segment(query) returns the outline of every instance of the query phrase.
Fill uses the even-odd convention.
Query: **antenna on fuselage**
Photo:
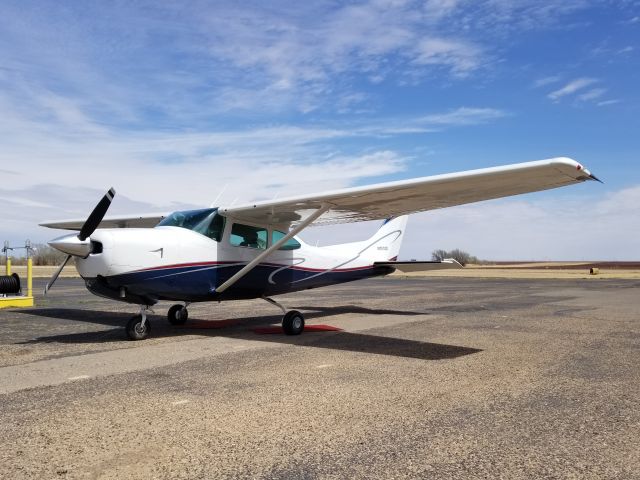
[[[228,183],[226,183],[221,190],[217,196],[212,203],[211,202],[210,208],[216,207],[218,205],[218,201],[222,195],[226,190],[228,186]]]

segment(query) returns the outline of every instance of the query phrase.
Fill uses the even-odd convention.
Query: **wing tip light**
[[[575,165],[576,170],[584,174],[587,177],[578,177],[578,179],[585,180],[592,180],[604,184],[604,182],[597,177],[579,163],[572,159],[563,157],[558,159],[564,163],[571,163]]]

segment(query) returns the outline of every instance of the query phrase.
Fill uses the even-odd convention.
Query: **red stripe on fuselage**
[[[153,267],[137,270],[134,272],[140,272],[161,270],[191,267],[203,267],[220,265],[239,264],[247,263],[249,262],[231,261],[226,261],[222,262],[195,262],[180,264],[176,264]],[[357,267],[345,268],[342,269],[338,268],[332,269],[331,267],[327,268],[315,268],[295,266],[293,265],[269,263],[261,263],[257,266],[267,266],[279,268],[287,267],[296,270],[315,272],[319,272],[330,271],[345,272],[362,270],[371,268],[374,265],[369,265]]]

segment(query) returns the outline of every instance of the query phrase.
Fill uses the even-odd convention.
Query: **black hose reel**
[[[11,295],[16,295],[21,293],[21,284],[19,275],[15,273],[11,275],[4,275],[0,276],[0,294]]]

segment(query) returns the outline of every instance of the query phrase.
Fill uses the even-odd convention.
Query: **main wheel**
[[[282,323],[282,327],[286,335],[297,335],[301,334],[304,329],[305,324],[303,315],[299,311],[293,310],[288,312],[283,316]]]
[[[147,319],[143,326],[142,321],[142,315],[136,315],[129,320],[126,327],[126,331],[129,339],[134,340],[142,340],[148,337],[150,332],[151,327],[149,319]]]
[[[188,317],[188,312],[187,308],[180,304],[176,304],[169,309],[167,317],[169,322],[173,325],[183,325],[187,321]]]

